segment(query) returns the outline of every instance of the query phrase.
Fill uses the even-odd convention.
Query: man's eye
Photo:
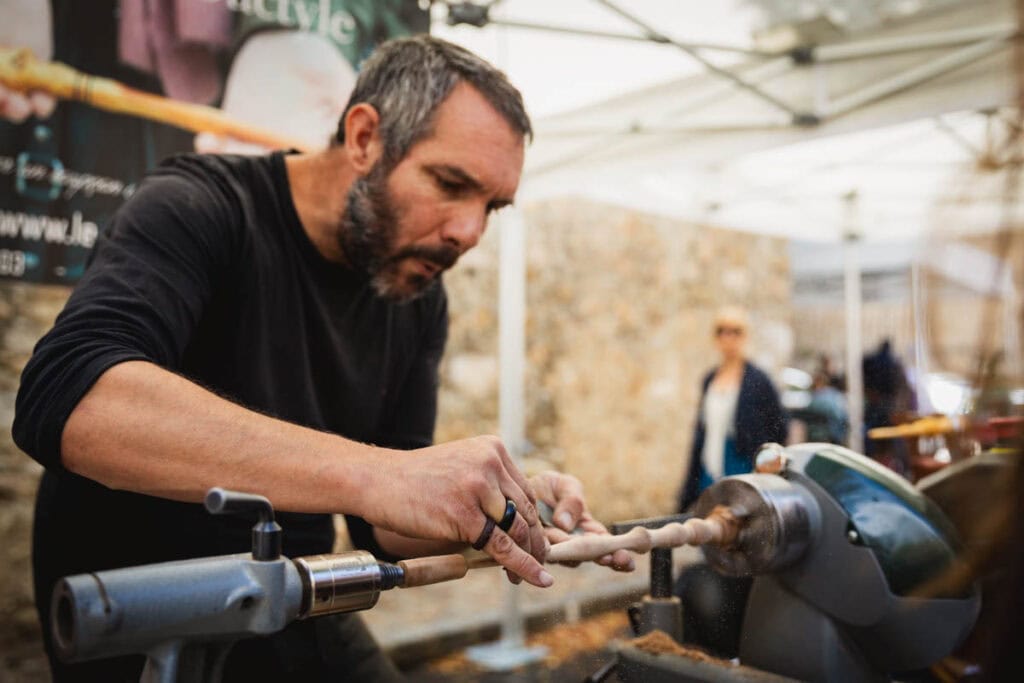
[[[464,184],[457,181],[446,180],[445,178],[437,177],[437,184],[446,194],[455,195],[462,193],[465,188]]]

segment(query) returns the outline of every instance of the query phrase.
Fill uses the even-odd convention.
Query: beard
[[[418,245],[396,248],[395,244],[399,230],[399,213],[387,185],[389,170],[381,163],[377,163],[368,175],[356,179],[349,191],[338,240],[350,267],[369,276],[371,284],[378,296],[398,302],[410,301],[422,295],[442,272],[454,265],[461,253],[456,246],[446,243],[435,247]],[[438,267],[437,274],[430,276],[420,273],[403,273],[402,263],[414,258],[429,262]]]

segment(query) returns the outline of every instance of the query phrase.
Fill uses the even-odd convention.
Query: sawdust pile
[[[549,649],[544,663],[549,666],[557,666],[584,653],[600,651],[612,640],[628,629],[628,620],[624,612],[620,610],[602,614],[576,623],[564,624],[537,634],[528,640],[531,645],[540,645]]]
[[[608,612],[574,623],[565,623],[535,634],[526,639],[529,646],[542,646],[548,649],[542,664],[548,668],[557,667],[581,655],[602,651],[609,642],[627,632],[629,627],[627,617],[622,610]],[[468,673],[479,669],[469,660],[462,651],[433,661],[428,665],[428,670],[443,674]]]
[[[655,630],[642,636],[626,642],[628,644],[644,652],[655,655],[668,654],[684,657],[697,661],[732,667],[730,662],[713,657],[698,649],[685,647],[681,645],[665,632],[659,630]]]
[[[459,673],[465,673],[478,671],[481,669],[470,661],[462,651],[454,654],[439,658],[432,661],[427,667],[428,671],[439,673],[448,676]]]

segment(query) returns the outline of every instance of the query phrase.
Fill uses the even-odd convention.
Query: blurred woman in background
[[[700,492],[722,477],[752,472],[758,448],[766,442],[784,443],[787,435],[787,420],[778,394],[768,375],[747,360],[745,351],[749,328],[747,315],[741,308],[729,307],[719,311],[714,320],[713,338],[721,359],[720,364],[705,376],[687,473],[680,493],[679,512],[683,511],[695,501]],[[720,657],[731,658],[737,655],[743,615],[752,579],[726,577],[718,574],[703,563],[687,567],[677,582],[675,592],[683,602],[683,642],[697,645]]]
[[[714,318],[713,339],[721,359],[720,364],[706,375],[702,383],[702,391],[687,473],[684,479],[678,508],[680,512],[690,506],[702,491],[720,477],[752,472],[758,447],[767,442],[785,443],[787,431],[787,420],[776,389],[767,374],[746,359],[745,352],[748,333],[748,318],[743,309],[727,307],[720,310]]]

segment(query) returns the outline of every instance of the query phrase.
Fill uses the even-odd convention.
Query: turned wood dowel
[[[458,554],[409,559],[396,563],[404,570],[404,581],[401,587],[408,588],[428,585],[461,578],[465,576],[470,566],[465,556]]]
[[[705,519],[694,518],[682,523],[672,523],[654,530],[637,527],[624,534],[612,536],[584,535],[551,546],[546,559],[546,563],[582,562],[595,561],[617,550],[623,549],[644,554],[654,548],[679,547],[683,545],[694,545],[713,544],[727,546],[734,542],[740,529],[740,518],[727,507],[718,505]],[[421,559],[430,560],[446,558],[460,558],[451,562],[461,563],[468,569],[493,567],[498,565],[489,555],[481,553],[472,553],[465,555],[455,555]]]
[[[112,79],[82,73],[62,63],[39,60],[28,48],[0,48],[0,82],[12,89],[21,91],[40,90],[60,98],[84,102],[103,110],[133,115],[195,132],[207,132],[225,136],[275,149],[295,148],[303,151],[309,146],[303,141],[239,121],[216,108],[179,101],[130,88]]]
[[[694,518],[682,523],[671,523],[654,530],[637,527],[624,534],[612,536],[588,535],[580,536],[552,546],[546,559],[548,563],[593,561],[618,550],[626,550],[639,553],[646,553],[652,549],[706,544],[727,545],[734,541],[739,530],[739,520],[727,507],[718,506],[704,519]]]
[[[548,563],[595,561],[618,550],[646,553],[652,549],[706,544],[729,545],[736,539],[740,525],[740,519],[727,507],[718,506],[704,519],[694,518],[682,523],[671,523],[653,531],[639,526],[624,534],[613,536],[587,535],[575,537],[551,547],[546,559]],[[428,585],[461,578],[471,569],[498,566],[494,559],[483,553],[453,554],[404,560],[398,563],[406,575],[402,587],[406,588]]]

